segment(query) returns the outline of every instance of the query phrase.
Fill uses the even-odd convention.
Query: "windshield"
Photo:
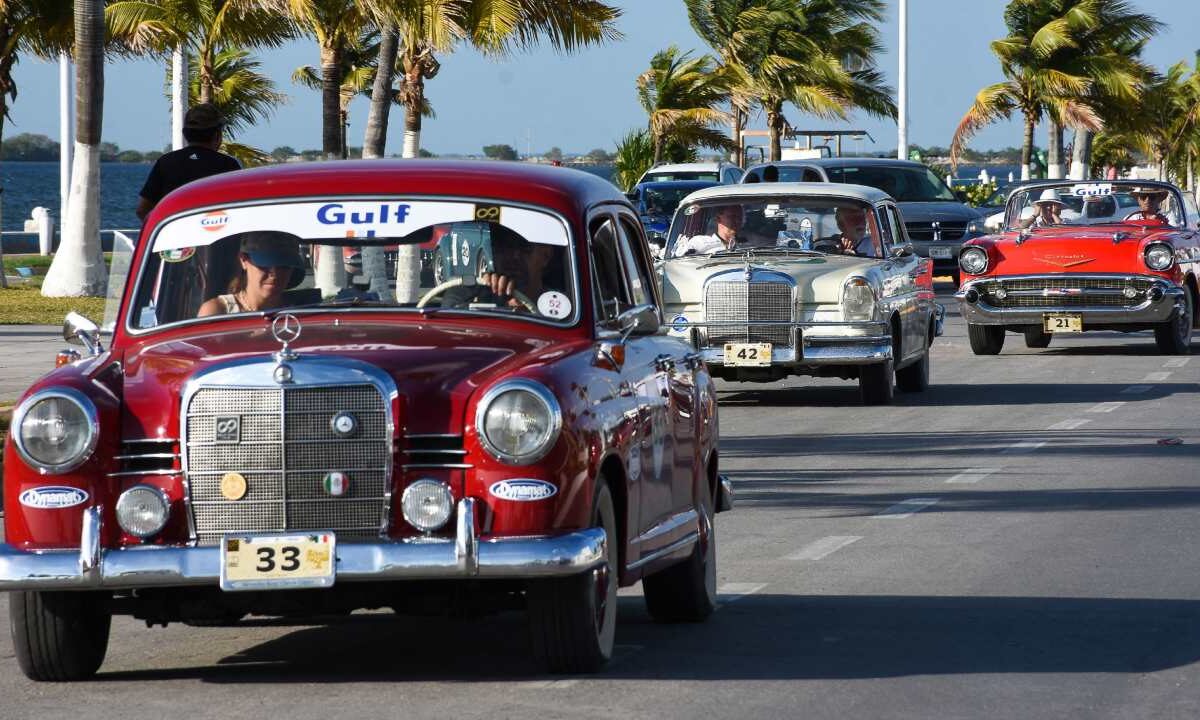
[[[868,203],[851,199],[829,198],[727,198],[688,205],[680,210],[672,225],[665,258],[751,251],[776,252],[796,251],[825,254],[847,254],[878,258],[883,256],[875,214]]]
[[[658,171],[652,171],[645,174],[642,179],[642,182],[656,181],[654,182],[665,181],[694,180],[717,182],[719,181],[719,175],[717,171],[676,171],[672,172]]]
[[[1042,184],[1014,192],[1006,207],[1005,226],[1008,230],[1033,229],[1056,226],[1120,224],[1128,220],[1176,227],[1180,225],[1179,202],[1177,195],[1165,185],[1140,183],[1136,181],[1080,182],[1051,185]]]
[[[337,200],[254,205],[192,214],[171,220],[158,229],[139,277],[130,323],[135,330],[218,315],[254,313],[283,309],[320,311],[330,307],[440,310],[531,318],[558,323],[573,323],[578,304],[567,229],[561,219],[546,212],[497,204],[393,199]]]
[[[857,167],[831,167],[827,169],[830,181],[851,184],[858,184],[876,188],[888,194],[897,201],[915,202],[958,201],[942,179],[926,167],[869,165]]]
[[[708,185],[689,184],[682,186],[673,186],[669,185],[643,188],[641,206],[639,210],[642,215],[669,216],[673,214],[684,197]]]

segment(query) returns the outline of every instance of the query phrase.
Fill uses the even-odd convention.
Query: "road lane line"
[[[901,519],[906,518],[939,502],[941,498],[912,498],[887,508],[873,517],[884,519]]]
[[[855,542],[862,539],[862,536],[829,536],[813,542],[807,545],[799,551],[784,558],[788,560],[821,560],[834,552]]]
[[[1012,445],[1001,451],[1001,454],[1011,455],[1012,454],[1022,454],[1032,452],[1046,445],[1048,441],[1022,441]]]
[[[1152,389],[1152,385],[1132,385],[1125,388],[1120,391],[1120,394],[1142,394],[1147,392]]]
[[[1188,364],[1191,358],[1183,357],[1181,358],[1173,358],[1168,360],[1164,363],[1164,367],[1175,368],[1181,368]]]
[[[1048,430],[1054,431],[1069,430],[1073,430],[1091,422],[1091,419],[1081,418],[1076,418],[1065,420],[1050,426]]]
[[[1110,413],[1127,403],[1123,401],[1111,401],[1097,404],[1088,410],[1087,412],[1094,413]]]
[[[1164,371],[1162,372],[1154,372],[1146,375],[1142,382],[1151,383],[1162,382],[1166,380],[1171,376],[1171,372]]]
[[[946,480],[946,484],[973,484],[997,472],[999,472],[1000,468],[971,468]]]

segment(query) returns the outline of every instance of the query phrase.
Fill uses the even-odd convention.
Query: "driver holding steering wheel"
[[[500,306],[535,312],[537,308],[533,304],[545,290],[545,273],[554,255],[554,248],[550,245],[529,242],[502,226],[492,225],[491,230],[492,270],[481,273],[476,279],[477,285],[462,285],[448,289],[443,295],[442,307],[467,307],[474,303]]]

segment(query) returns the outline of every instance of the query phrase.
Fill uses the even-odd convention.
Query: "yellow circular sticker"
[[[234,472],[230,472],[223,475],[220,482],[220,488],[222,496],[231,501],[236,501],[242,499],[247,494],[248,488],[247,482],[244,476],[239,473]]]

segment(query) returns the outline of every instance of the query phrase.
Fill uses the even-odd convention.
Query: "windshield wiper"
[[[396,303],[373,299],[355,297],[353,298],[334,299],[313,303],[311,303],[283,308],[286,310],[320,308],[357,307],[363,306],[376,307],[396,307]]]

